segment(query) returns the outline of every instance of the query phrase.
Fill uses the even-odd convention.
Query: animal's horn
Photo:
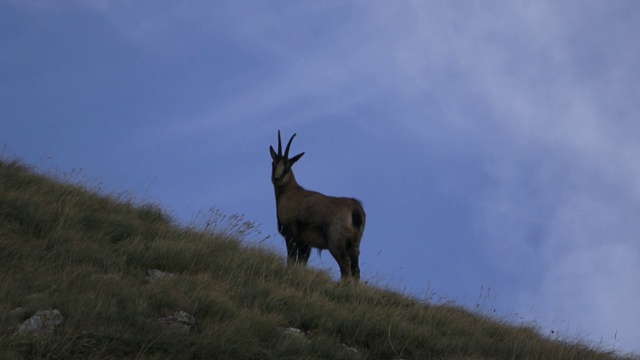
[[[296,136],[296,133],[294,133],[290,139],[286,147],[285,151],[284,158],[288,159],[288,157],[290,146],[294,137]]]
[[[278,156],[281,157],[282,155],[282,148],[281,141],[280,130],[278,130]]]

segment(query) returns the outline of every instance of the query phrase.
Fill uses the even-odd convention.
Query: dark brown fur
[[[285,239],[289,265],[299,263],[306,266],[312,248],[327,249],[337,261],[343,279],[350,278],[359,279],[360,275],[359,263],[360,241],[365,227],[366,215],[361,204],[358,200],[351,198],[327,196],[317,192],[304,189],[298,184],[292,171],[292,165],[301,158],[304,153],[299,154],[289,159],[288,155],[290,146],[295,134],[290,138],[283,156],[280,135],[278,131],[278,150],[277,154],[271,146],[270,151],[272,159],[272,181],[274,185],[276,200],[278,227],[279,231]]]

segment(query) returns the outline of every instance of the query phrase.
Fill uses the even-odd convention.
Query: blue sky
[[[378,1],[273,2],[245,1],[90,1],[0,0],[0,142],[5,156],[17,156],[41,170],[69,173],[75,169],[107,192],[128,191],[136,198],[160,204],[184,224],[214,206],[228,213],[240,213],[261,225],[262,235],[273,235],[265,244],[285,254],[283,240],[276,234],[274,193],[270,180],[269,145],[276,145],[278,128],[286,139],[296,131],[292,153],[307,152],[293,169],[302,186],[332,195],[357,197],[363,201],[368,221],[362,245],[361,265],[364,279],[422,297],[451,300],[470,308],[480,306],[507,319],[538,323],[542,330],[624,351],[640,351],[640,201],[640,85],[640,4],[633,1],[442,2]],[[338,273],[330,254],[312,254],[312,265]]]

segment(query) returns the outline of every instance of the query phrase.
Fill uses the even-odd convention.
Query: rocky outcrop
[[[59,310],[40,310],[31,317],[18,326],[18,334],[37,336],[49,334],[53,332],[53,330],[64,322],[63,317]]]
[[[194,317],[187,313],[183,311],[179,311],[166,317],[159,319],[159,322],[165,325],[169,329],[181,333],[188,333],[191,329],[195,327],[196,321]]]
[[[147,271],[147,275],[146,280],[150,282],[153,282],[173,277],[175,275],[171,273],[164,272],[160,270],[156,269],[148,269]]]

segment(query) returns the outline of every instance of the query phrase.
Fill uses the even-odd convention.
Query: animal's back
[[[366,220],[366,215],[359,201],[353,198],[328,196],[314,191],[303,190],[303,191],[281,198],[281,205],[278,209],[279,221],[286,223],[295,224],[307,242],[318,248],[327,248],[327,240],[332,239],[337,240],[346,235],[358,243],[363,233]]]

